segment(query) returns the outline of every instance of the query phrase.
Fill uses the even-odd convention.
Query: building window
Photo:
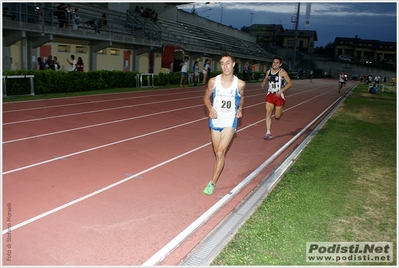
[[[116,49],[110,49],[110,55],[112,55],[119,56],[120,54],[120,50]]]
[[[107,50],[106,49],[102,49],[102,50],[97,51],[97,55],[98,54],[106,55],[107,53],[106,52]]]
[[[58,52],[70,52],[70,46],[68,45],[58,45]]]
[[[83,46],[76,46],[76,52],[74,53],[87,53],[87,47]]]

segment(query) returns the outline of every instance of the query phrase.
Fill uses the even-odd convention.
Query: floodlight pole
[[[295,28],[294,36],[293,53],[292,66],[292,70],[294,70],[296,59],[296,50],[298,30],[298,25],[300,9],[300,3],[298,3],[296,19]]]

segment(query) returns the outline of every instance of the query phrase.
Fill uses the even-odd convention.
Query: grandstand
[[[181,10],[176,9],[177,4],[165,3],[87,3],[79,2],[69,3],[73,9],[78,8],[79,20],[78,30],[72,30],[72,18],[68,15],[68,28],[60,28],[58,18],[53,12],[60,3],[17,3],[2,3],[3,11],[3,69],[13,69],[17,68],[5,62],[8,58],[22,58],[26,55],[28,59],[34,58],[41,54],[38,50],[42,45],[58,43],[88,46],[85,70],[93,70],[104,69],[97,61],[98,51],[111,48],[131,51],[132,63],[129,71],[138,71],[146,69],[139,66],[145,61],[138,59],[142,57],[149,57],[149,53],[157,53],[161,54],[165,45],[170,44],[184,48],[186,54],[192,60],[206,58],[217,58],[222,51],[229,51],[242,62],[250,61],[259,65],[270,63],[272,56],[256,43],[256,38],[249,34]],[[159,16],[156,21],[141,16],[134,8],[138,5],[155,9]],[[108,28],[95,29],[96,26],[103,13],[107,13]],[[21,60],[20,69],[26,70],[35,69],[35,63]],[[19,43],[20,49],[9,49]],[[154,73],[161,71],[161,67],[156,67]],[[13,55],[18,52],[22,55]]]

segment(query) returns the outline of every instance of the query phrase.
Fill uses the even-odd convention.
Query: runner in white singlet
[[[225,163],[225,155],[228,147],[236,131],[238,118],[242,118],[242,112],[244,101],[244,91],[246,83],[242,80],[237,78],[233,73],[235,62],[233,57],[230,53],[226,52],[221,55],[219,62],[222,72],[223,73],[210,79],[207,85],[203,100],[206,107],[209,113],[209,123],[211,135],[212,146],[215,157],[215,162],[213,166],[213,171],[211,180],[203,191],[206,195],[211,195],[213,192]]]
[[[213,107],[216,111],[219,116],[215,119],[209,118],[209,125],[211,129],[219,131],[226,127],[233,127],[236,131],[238,118],[236,116],[236,111],[238,108],[238,104],[240,103],[241,97],[237,87],[238,83],[238,79],[235,75],[232,83],[229,88],[223,88],[220,81],[221,75],[217,75],[215,79],[215,85],[214,90],[212,95],[213,101]]]

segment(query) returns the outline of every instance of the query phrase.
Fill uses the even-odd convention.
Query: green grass
[[[242,227],[214,261],[211,265],[248,266],[298,265],[337,265],[336,263],[312,263],[306,261],[306,242],[394,242],[394,261],[390,263],[379,263],[379,265],[396,265],[396,142],[396,95],[387,92],[374,95],[367,92],[367,86],[359,85],[336,113],[324,126],[304,150],[293,167],[284,176],[279,184],[262,203],[257,210]],[[376,265],[376,263],[355,263],[347,262],[338,265]]]

